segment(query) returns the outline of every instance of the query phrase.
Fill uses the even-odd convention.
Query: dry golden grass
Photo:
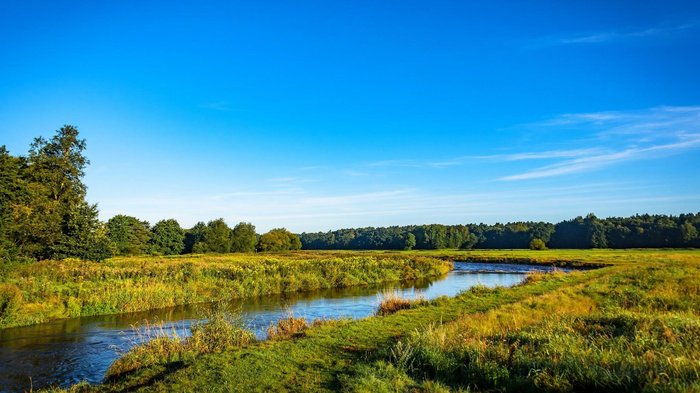
[[[381,316],[390,315],[402,310],[409,309],[419,305],[425,304],[426,302],[425,298],[419,297],[414,299],[410,299],[402,297],[397,292],[384,292],[376,313],[376,314]]]
[[[271,340],[276,340],[287,339],[298,335],[302,332],[306,330],[309,326],[305,318],[301,317],[295,317],[290,314],[287,318],[281,319],[275,324],[270,326],[267,330],[267,337]]]

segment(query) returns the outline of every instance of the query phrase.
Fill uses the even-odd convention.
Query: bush
[[[547,249],[545,242],[543,240],[536,238],[530,242],[530,249],[533,250],[543,250]]]

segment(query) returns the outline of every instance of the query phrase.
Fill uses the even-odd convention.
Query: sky
[[[676,214],[700,211],[700,2],[694,1],[287,1],[85,1],[1,0],[0,5],[0,141],[15,155],[25,155],[34,137],[49,137],[64,124],[76,125],[87,142],[86,154],[91,162],[84,179],[90,201],[98,204],[101,220],[123,213],[153,222],[174,217],[185,227],[222,217],[231,225],[243,221],[255,223],[259,232],[282,226],[295,232],[324,231],[341,228],[437,223],[449,224],[527,220],[559,221],[592,212],[601,217],[649,213]]]

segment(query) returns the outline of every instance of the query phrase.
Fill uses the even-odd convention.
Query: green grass
[[[281,254],[192,255],[175,257],[147,257],[113,258],[101,263],[74,260],[48,261],[16,266],[4,270],[0,278],[0,328],[34,324],[62,318],[141,311],[185,304],[219,301],[270,294],[327,288],[368,285],[384,282],[414,279],[441,275],[450,270],[451,264],[439,259],[421,256],[317,253],[296,252]]]
[[[243,347],[216,353],[205,353],[180,361],[162,361],[132,371],[102,385],[74,387],[74,391],[213,391],[301,391],[393,392],[507,391],[700,391],[700,251],[651,250],[605,251],[540,251],[418,252],[412,255],[500,261],[532,258],[532,262],[605,265],[609,267],[566,274],[533,275],[522,285],[507,289],[476,287],[453,298],[442,298],[386,316],[371,317],[356,321],[345,320],[306,328],[291,339],[256,342]]]

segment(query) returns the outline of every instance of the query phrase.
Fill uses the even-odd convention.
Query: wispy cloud
[[[482,156],[476,158],[504,161],[538,160],[554,159],[559,158],[567,158],[584,156],[594,154],[600,152],[600,148],[585,148],[583,149],[559,150],[553,150],[537,152],[531,152],[507,154],[502,154]]]
[[[604,31],[590,32],[561,36],[551,36],[537,39],[533,46],[579,45],[592,44],[596,44],[634,39],[640,39],[657,36],[669,35],[697,28],[700,23],[694,22],[681,24],[671,25],[662,25],[640,29],[619,29]]]
[[[567,114],[539,123],[528,125],[532,127],[545,127],[553,130],[576,129],[591,134],[591,140],[601,145],[582,149],[538,152],[526,152],[500,156],[503,160],[511,160],[539,158],[563,158],[560,162],[535,168],[518,174],[504,176],[499,179],[509,181],[543,178],[590,171],[609,166],[620,162],[643,159],[653,159],[700,148],[700,107],[694,106],[684,107],[658,107],[640,111],[588,113],[584,114]]]
[[[556,220],[594,211],[601,215],[615,214],[620,215],[632,214],[642,211],[650,212],[649,205],[670,204],[677,208],[697,206],[700,198],[697,194],[669,194],[663,187],[631,182],[597,182],[543,187],[523,184],[494,184],[491,189],[472,192],[461,190],[406,188],[389,188],[348,192],[313,190],[309,189],[253,191],[243,189],[217,195],[197,194],[190,195],[164,194],[160,196],[105,200],[100,205],[105,220],[117,213],[129,214],[155,222],[161,218],[163,206],[169,217],[175,218],[188,227],[199,221],[223,217],[231,226],[240,221],[254,222],[260,232],[282,226],[298,232],[334,229],[348,227],[434,223],[452,224],[483,221],[492,222],[507,220]]]

